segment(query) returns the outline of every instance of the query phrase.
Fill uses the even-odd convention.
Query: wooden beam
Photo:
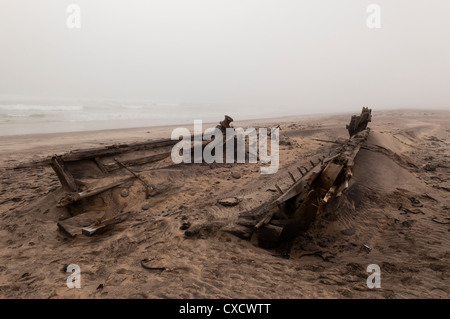
[[[133,178],[135,177],[131,177],[124,180],[114,182],[110,184],[79,192],[66,193],[58,202],[57,206],[59,207],[63,207],[89,197],[96,195],[105,191],[111,189],[124,183],[135,179]]]
[[[133,143],[127,144],[118,144],[95,148],[74,150],[58,156],[65,162],[69,162],[87,159],[93,159],[96,157],[113,156],[129,152],[141,150],[147,150],[174,145],[179,142],[179,140],[163,139],[150,141]],[[28,168],[42,166],[52,164],[52,156],[38,161],[26,163],[21,163],[14,169]]]
[[[342,171],[344,167],[345,163],[339,164],[337,164],[333,162],[329,162],[328,164],[323,170],[318,178],[316,185],[321,188],[328,189],[333,185],[339,175]]]
[[[96,223],[101,220],[105,213],[101,211],[90,211],[83,213],[70,218],[64,220],[57,223],[58,228],[66,234],[73,237],[82,233],[82,228]]]
[[[115,160],[120,166],[124,168],[128,171],[142,183],[146,188],[146,198],[147,200],[150,195],[150,194],[153,190],[153,187],[149,185],[146,181],[141,178],[139,174],[137,174],[121,162],[116,159]]]
[[[283,194],[283,192],[280,187],[276,184],[275,185],[276,189],[281,193],[279,194]]]
[[[96,157],[93,159],[96,164],[101,171],[105,174],[108,174],[108,170],[105,167],[101,161],[99,157]]]
[[[101,233],[105,231],[113,225],[116,224],[123,222],[127,218],[129,213],[122,213],[118,215],[117,215],[110,219],[100,222],[99,220],[95,223],[89,226],[85,227],[82,228],[82,234],[87,236],[91,236],[97,233],[97,234]]]
[[[151,155],[134,159],[120,161],[125,165],[130,166],[141,165],[161,160],[166,158],[170,156],[172,152],[166,152],[164,153]],[[103,164],[107,171],[110,172],[118,169],[122,167],[116,162],[112,162],[114,163],[107,163]]]
[[[291,172],[288,172],[289,176],[290,176],[294,183],[296,183],[296,179],[295,178]]]
[[[72,192],[74,192],[78,191],[78,187],[72,175],[71,174],[64,166],[63,160],[59,157],[58,156],[54,156],[53,158],[52,156],[52,167],[56,173],[63,187],[66,188]]]
[[[113,156],[133,151],[142,150],[146,150],[153,149],[161,147],[175,145],[179,140],[163,139],[161,140],[144,142],[128,144],[118,145],[113,145],[102,148],[97,148],[81,150],[75,150],[65,154],[61,156],[64,161],[76,161],[86,159],[91,159],[96,157]]]

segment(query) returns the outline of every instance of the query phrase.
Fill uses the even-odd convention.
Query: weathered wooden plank
[[[57,223],[58,228],[69,236],[74,237],[82,233],[82,228],[92,225],[98,222],[103,217],[105,213],[101,211],[89,211],[64,220]]]
[[[307,185],[309,178],[314,175],[312,174],[315,172],[319,172],[321,167],[317,166],[315,168],[311,170],[303,176],[287,190],[278,198],[274,201],[278,204],[282,204],[284,202],[297,195],[304,190]]]
[[[129,152],[141,150],[148,150],[162,147],[175,145],[180,140],[163,139],[156,140],[126,144],[118,144],[95,148],[75,150],[59,155],[62,160],[66,162],[76,161],[86,159],[93,159],[96,157],[113,156]],[[21,163],[14,169],[37,167],[52,164],[52,156],[38,161],[27,163]]]
[[[134,159],[125,160],[121,161],[124,165],[130,166],[141,165],[146,164],[164,159],[170,156],[172,152],[165,152],[163,153],[150,155]],[[112,162],[114,163],[107,163],[103,164],[108,172],[110,172],[118,169],[122,167],[116,162]]]
[[[71,204],[86,198],[96,195],[120,185],[125,183],[134,179],[134,177],[131,177],[124,180],[114,182],[110,184],[90,189],[80,192],[73,192],[64,194],[60,200],[58,202],[57,206],[59,207],[63,207]]]
[[[102,233],[111,227],[112,225],[123,222],[129,216],[128,213],[122,213],[118,215],[117,215],[112,218],[105,220],[101,221],[99,220],[95,223],[89,226],[85,227],[82,228],[82,234],[87,236],[91,236],[95,234],[99,234]]]
[[[295,183],[296,183],[296,179],[295,178],[291,172],[288,172],[288,174],[293,181]]]
[[[53,157],[52,158],[52,167],[54,170],[63,187],[64,187],[73,192],[75,192],[79,189],[73,177],[70,172],[66,169],[65,170],[64,164],[60,157],[56,156],[55,156]]]
[[[144,142],[129,144],[122,144],[109,146],[102,148],[97,148],[81,150],[75,150],[65,154],[61,156],[64,161],[75,161],[85,159],[91,159],[96,157],[113,156],[133,151],[144,150],[152,149],[161,147],[175,145],[179,140],[163,139],[161,140]]]
[[[106,229],[107,225],[92,225],[94,226],[90,226],[82,228],[82,234],[87,236],[91,236],[94,235],[94,234]]]
[[[93,159],[96,164],[101,171],[105,174],[109,173],[108,172],[108,170],[107,170],[99,157],[96,157]]]
[[[323,188],[328,190],[334,183],[339,175],[342,171],[344,167],[344,164],[337,164],[333,162],[329,162],[328,164],[323,170],[318,178],[316,185],[319,187]]]

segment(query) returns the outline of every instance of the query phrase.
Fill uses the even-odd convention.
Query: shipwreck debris
[[[122,213],[115,216],[109,219],[103,220],[106,213],[103,211],[89,211],[64,220],[57,223],[58,229],[71,237],[74,237],[80,234],[88,236],[93,236],[91,235],[102,233],[114,225],[120,223],[124,221],[129,217],[128,213]]]
[[[57,203],[57,207],[64,207],[79,201],[86,198],[99,194],[105,191],[121,185],[134,179],[135,178],[127,178],[127,179],[114,182],[107,185],[102,186],[86,190],[81,192],[70,192],[66,193],[59,199]]]
[[[346,127],[349,133],[350,137],[351,137],[364,130],[365,130],[372,117],[371,112],[372,110],[367,107],[363,107],[360,115],[359,116],[353,115],[351,118],[350,124],[346,125]]]
[[[220,199],[219,198],[218,203],[224,206],[229,207],[235,206],[239,204],[240,200],[236,197],[231,197],[233,198],[228,198]]]
[[[146,199],[148,199],[150,195],[150,194],[153,190],[153,187],[149,185],[146,181],[141,178],[139,174],[137,174],[125,165],[116,159],[115,160],[120,166],[124,168],[128,171],[142,183],[146,188]]]
[[[225,116],[224,120],[220,122],[220,124],[215,127],[218,128],[222,131],[222,132],[225,137],[226,134],[226,130],[227,128],[231,128],[231,122],[235,121],[230,116],[226,115]]]
[[[63,187],[68,189],[73,192],[75,192],[78,190],[78,186],[75,181],[73,176],[72,175],[65,167],[63,161],[60,156],[54,156],[51,160],[51,165],[58,177]]]
[[[340,145],[337,153],[326,158],[322,157],[317,161],[309,160],[311,166],[310,170],[303,166],[296,167],[302,176],[296,179],[291,172],[287,172],[293,183],[288,189],[282,190],[277,183],[275,187],[280,194],[278,198],[265,203],[248,212],[240,213],[240,220],[237,224],[247,226],[242,222],[242,218],[251,219],[251,214],[256,223],[246,222],[253,233],[253,237],[260,247],[267,248],[279,247],[282,257],[288,257],[294,240],[308,229],[316,217],[333,198],[338,197],[348,188],[356,156],[368,137],[370,130],[367,125],[371,120],[371,110],[364,107],[360,116],[352,116],[350,123],[347,128],[351,137],[345,142],[334,143]]]
[[[27,163],[21,163],[13,169],[30,168],[51,165],[61,184],[62,192],[56,202],[56,206],[67,208],[72,217],[58,223],[58,229],[72,237],[82,233],[89,236],[103,231],[120,220],[119,215],[101,223],[92,221],[89,216],[97,214],[90,212],[96,205],[96,198],[88,202],[82,200],[96,196],[123,184],[138,179],[146,188],[146,200],[151,196],[156,196],[166,189],[168,185],[162,185],[158,187],[149,184],[129,166],[143,165],[161,161],[171,156],[172,147],[179,141],[170,139],[161,139],[127,144],[118,144],[93,148],[73,150],[64,154],[54,155],[41,160]],[[226,131],[233,119],[226,115],[224,120],[220,122],[220,128]],[[100,197],[100,207],[105,210],[114,210]],[[119,170],[123,168],[134,176],[125,179]],[[130,192],[125,190],[119,193],[122,199],[128,198]],[[142,206],[142,210],[147,210],[151,205],[147,203]],[[88,213],[78,213],[81,211],[88,211]],[[195,136],[190,136],[192,141]]]
[[[146,258],[145,258],[141,260],[140,263],[142,267],[143,268],[149,270],[157,270],[162,271],[166,270],[166,267],[156,267],[148,266],[147,263],[151,261],[150,260]]]
[[[58,156],[63,163],[76,162],[83,160],[95,160],[96,157],[98,162],[104,158],[115,156],[122,154],[140,151],[150,151],[160,149],[164,149],[164,147],[171,147],[177,143],[177,141],[170,139],[162,139],[150,141],[125,144],[116,144],[108,146],[88,149],[73,150],[67,153]],[[52,164],[52,160],[54,156],[37,161],[28,163],[22,163],[15,167],[15,169],[38,167]],[[120,167],[117,164],[110,168],[107,164],[103,164],[109,172]],[[170,156],[170,152],[165,152],[166,156]],[[147,158],[150,162],[154,160],[154,158]],[[138,161],[144,159],[135,159]],[[144,157],[145,162],[146,157]]]

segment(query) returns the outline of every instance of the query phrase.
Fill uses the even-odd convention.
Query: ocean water
[[[197,119],[212,123],[221,121],[225,114],[232,116],[238,114],[239,120],[258,118],[257,109],[246,109],[246,112],[242,112],[243,108],[217,104],[185,103],[170,103],[113,101],[83,100],[62,101],[22,100],[0,99],[0,135],[10,135],[67,132],[140,127],[172,125],[184,125],[191,124]]]

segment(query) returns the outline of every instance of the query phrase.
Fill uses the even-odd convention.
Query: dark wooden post
[[[55,156],[53,157],[52,158],[52,167],[56,173],[63,187],[64,187],[73,192],[77,192],[78,191],[78,187],[72,175],[64,166],[64,164],[62,160],[59,156]]]

